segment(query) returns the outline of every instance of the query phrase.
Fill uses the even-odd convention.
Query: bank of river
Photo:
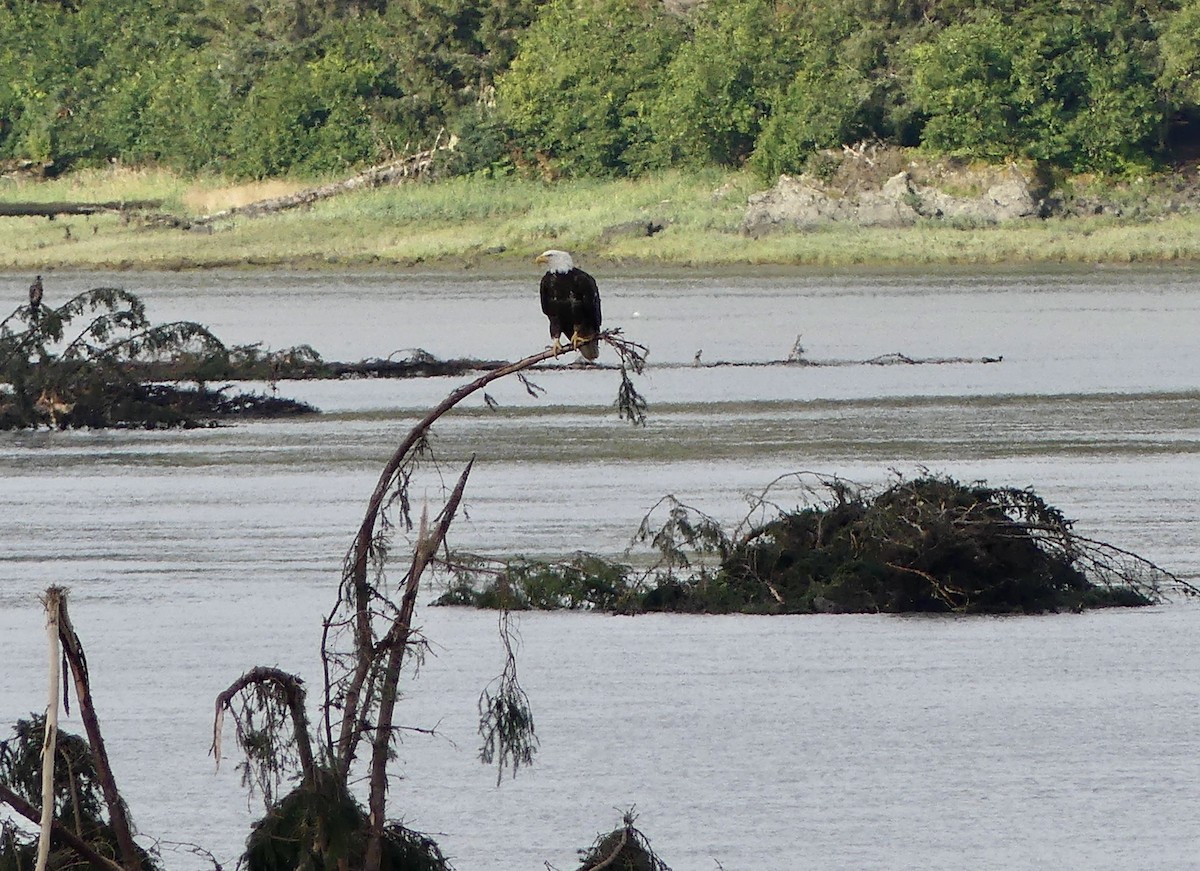
[[[234,217],[191,231],[139,216],[0,217],[0,269],[43,273],[66,269],[304,268],[325,270],[418,268],[507,270],[520,266],[549,246],[569,249],[592,268],[677,266],[685,268],[931,266],[997,264],[1200,263],[1200,217],[1175,207],[1152,186],[1122,190],[1122,203],[1097,216],[1018,220],[990,227],[928,219],[906,228],[835,226],[751,234],[742,231],[750,194],[769,185],[747,173],[713,172],[685,176],[677,173],[637,180],[581,180],[548,184],[524,180],[452,179],[435,183],[416,183],[344,195],[306,208],[258,218]],[[0,181],[0,202],[162,200],[160,214],[185,219],[305,186],[302,182],[236,186],[209,179],[183,179],[168,174],[125,171],[87,174],[41,183]]]

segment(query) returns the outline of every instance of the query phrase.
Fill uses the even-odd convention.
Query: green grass
[[[1018,222],[998,227],[959,228],[929,221],[907,229],[832,227],[818,230],[777,232],[753,239],[739,232],[749,195],[764,185],[748,173],[713,171],[689,174],[673,172],[636,180],[577,180],[548,183],[523,179],[456,178],[434,183],[419,182],[350,194],[270,217],[225,220],[207,232],[189,232],[115,217],[0,218],[0,270],[246,267],[336,268],[423,265],[453,268],[468,265],[500,269],[521,264],[549,246],[576,251],[584,263],[702,266],[938,266],[968,264],[1200,262],[1200,217],[1184,215],[1148,220],[1104,218]],[[190,217],[304,187],[298,182],[238,186],[216,178],[184,179],[162,170],[85,171],[50,182],[0,180],[0,202],[162,199],[166,213]],[[666,229],[651,237],[604,234],[607,227],[647,220],[667,221]]]

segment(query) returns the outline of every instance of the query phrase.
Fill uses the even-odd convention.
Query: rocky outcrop
[[[852,191],[834,189],[807,175],[781,175],[775,187],[751,196],[743,225],[744,232],[755,236],[776,229],[808,228],[839,223],[876,227],[899,227],[911,225],[922,219],[946,220],[974,225],[991,224],[1042,215],[1040,203],[1033,193],[1033,185],[1017,167],[989,171],[973,181],[980,193],[952,194],[932,184],[923,183],[908,170],[900,170],[876,187],[862,184]]]

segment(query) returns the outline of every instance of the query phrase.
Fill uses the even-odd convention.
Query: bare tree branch
[[[52,835],[66,844],[99,871],[128,871],[120,865],[99,853],[85,841],[55,819],[52,824]],[[17,813],[34,823],[39,823],[40,813],[37,809],[4,784],[0,782],[0,800],[12,807]]]

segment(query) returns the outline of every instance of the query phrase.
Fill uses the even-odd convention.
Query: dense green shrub
[[[733,0],[701,5],[686,16],[673,16],[656,0],[306,0],[298,2],[91,0],[62,3],[15,0],[0,4],[0,159],[32,160],[57,172],[78,164],[157,162],[189,171],[213,169],[245,176],[330,173],[429,145],[443,128],[457,135],[464,151],[444,165],[451,172],[622,175],[673,165],[752,164],[766,176],[803,170],[816,150],[869,140],[986,160],[1024,157],[1061,170],[1132,174],[1195,147],[1200,121],[1200,0],[1123,0],[1101,5],[1052,0],[988,3],[972,0]]]
[[[903,56],[903,48],[922,31],[909,23],[910,13],[901,6],[885,15],[868,4],[847,0],[840,2],[811,2],[798,4],[792,33],[798,47],[795,63],[772,101],[770,115],[758,139],[752,161],[755,168],[768,177],[804,169],[815,151],[872,138],[908,146],[919,142],[904,95],[903,71],[894,60]]]
[[[1013,156],[1020,144],[1019,113],[1016,98],[1017,84],[1014,80],[1014,55],[1020,50],[1023,34],[999,14],[988,11],[980,14],[977,20],[947,27],[933,39],[912,49],[909,56],[912,72],[909,96],[913,103],[926,117],[923,134],[924,143],[934,150],[983,158],[1003,159]]]
[[[1033,11],[1013,21],[989,11],[981,11],[968,23],[950,26],[909,52],[911,102],[926,118],[921,142],[932,150],[985,159],[1027,157],[1071,170],[1120,171],[1147,164],[1157,151],[1164,112],[1154,84],[1154,62],[1148,26],[1136,16],[1133,2],[1108,5],[1089,16],[1066,15],[1062,9]]]
[[[771,0],[736,0],[705,5],[691,24],[691,37],[681,45],[664,74],[671,87],[661,88],[652,108],[650,121],[654,136],[653,152],[662,164],[705,165],[713,164],[738,165],[751,155],[765,119],[769,116],[771,97],[786,81],[797,60],[798,45],[792,33],[794,23],[790,14]]]
[[[671,86],[664,72],[682,37],[682,26],[651,0],[555,0],[544,9],[521,40],[519,52],[498,84],[498,104],[530,161],[545,162],[552,171],[573,175],[614,175],[638,171],[654,164],[650,112],[662,88]]]

